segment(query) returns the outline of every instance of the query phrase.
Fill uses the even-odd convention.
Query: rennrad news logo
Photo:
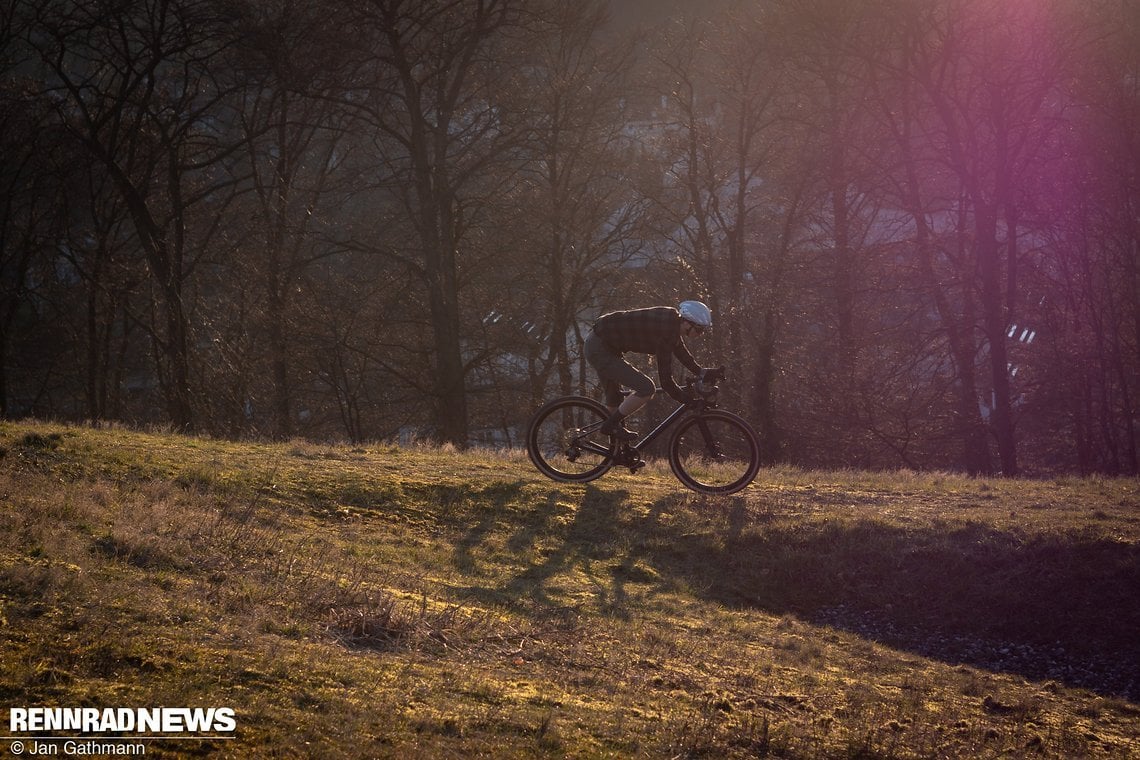
[[[211,707],[199,708],[177,707],[132,708],[125,707],[11,707],[9,711],[8,736],[3,737],[11,757],[135,755],[144,757],[155,744],[188,741],[223,741],[233,739],[237,724],[234,710],[229,707]]]
[[[9,730],[13,735],[54,731],[69,731],[87,734],[119,733],[140,734],[230,733],[236,730],[235,711],[230,707],[189,708],[185,707],[127,708],[14,707],[9,709]]]

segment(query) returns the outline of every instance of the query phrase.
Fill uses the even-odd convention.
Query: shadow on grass
[[[575,569],[588,569],[592,561],[614,555],[613,540],[626,533],[620,524],[619,508],[628,500],[628,493],[603,491],[589,485],[581,499],[554,490],[528,514],[524,512],[511,528],[506,544],[507,553],[515,557],[535,556],[501,588],[471,586],[462,591],[466,595],[497,603],[525,604],[544,614],[562,615],[579,605],[555,597],[549,588],[557,576]],[[484,542],[500,527],[501,513],[490,512],[467,529],[455,546],[455,565],[465,575],[476,576],[480,573],[477,556]],[[610,591],[603,585],[595,584],[594,592],[606,598]],[[575,502],[571,515],[566,515],[568,502]],[[538,547],[540,537],[545,539],[543,548]],[[552,535],[559,537],[553,543],[549,540]]]
[[[1140,694],[1140,547],[1099,537],[1065,534],[1028,538],[975,523],[930,530],[907,530],[871,520],[842,520],[810,525],[747,523],[742,501],[731,506],[723,529],[687,535],[659,534],[654,561],[662,574],[680,577],[705,597],[729,606],[760,609],[776,614],[791,614],[932,658],[1083,687],[1136,701]]]
[[[1028,538],[975,523],[924,530],[905,529],[868,519],[799,524],[774,521],[752,511],[741,498],[711,501],[705,506],[715,518],[695,529],[691,519],[661,520],[691,497],[669,496],[636,513],[628,506],[627,493],[588,487],[569,522],[554,521],[564,494],[555,491],[515,528],[505,545],[523,568],[499,589],[468,590],[501,602],[525,604],[541,614],[553,614],[568,608],[561,579],[568,570],[581,569],[592,583],[590,605],[614,615],[626,615],[629,583],[681,584],[702,598],[736,608],[752,608],[778,615],[789,614],[935,659],[1087,688],[1105,694],[1140,701],[1140,548],[1130,544],[1073,533]],[[473,526],[457,547],[457,565],[470,569],[471,551],[491,532],[491,524]],[[545,552],[529,555],[539,534],[547,537]]]

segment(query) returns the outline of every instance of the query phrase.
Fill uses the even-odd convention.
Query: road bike
[[[599,431],[610,414],[605,406],[592,398],[577,395],[557,398],[543,405],[533,416],[527,430],[526,443],[528,455],[538,470],[551,479],[567,482],[587,482],[595,480],[615,466],[625,466],[634,474],[646,464],[640,455],[656,440],[667,433],[668,460],[673,473],[688,488],[704,494],[733,494],[747,487],[754,479],[760,467],[760,441],[754,429],[739,415],[717,408],[718,383],[724,376],[722,367],[700,380],[691,378],[686,386],[690,399],[676,408],[655,428],[635,443],[626,443]]]

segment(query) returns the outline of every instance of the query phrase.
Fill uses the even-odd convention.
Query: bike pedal
[[[643,468],[646,464],[645,460],[637,459],[632,461],[628,465],[629,469],[632,474],[636,474],[639,469]]]

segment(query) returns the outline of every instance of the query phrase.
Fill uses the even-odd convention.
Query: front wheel
[[[760,468],[760,445],[758,435],[744,419],[730,412],[713,409],[694,414],[682,420],[670,441],[669,458],[672,471],[683,484],[696,491],[709,494],[731,494],[740,491],[752,482]]]
[[[560,481],[587,482],[598,478],[612,467],[613,461],[609,437],[598,432],[610,413],[605,407],[593,399],[579,396],[571,396],[552,400],[540,408],[533,417],[527,430],[526,443],[528,455],[537,469],[549,478]]]

